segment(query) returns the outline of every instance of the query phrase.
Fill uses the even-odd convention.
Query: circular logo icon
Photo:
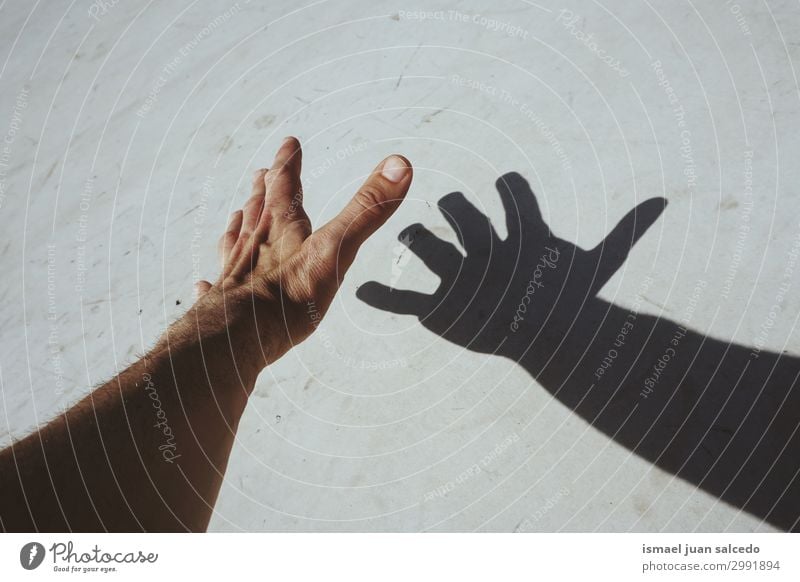
[[[41,565],[45,557],[45,549],[43,545],[37,542],[29,542],[23,546],[20,552],[20,562],[23,568],[27,570],[32,570]]]

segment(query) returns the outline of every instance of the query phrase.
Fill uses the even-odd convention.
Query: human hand
[[[251,335],[254,330],[258,345],[253,352],[259,369],[274,361],[309,335],[327,311],[342,280],[362,243],[390,217],[407,192],[412,180],[412,168],[407,159],[392,155],[379,164],[347,205],[334,219],[313,232],[309,218],[303,208],[303,194],[300,177],[302,152],[297,138],[286,138],[280,147],[270,168],[257,171],[253,182],[252,195],[242,209],[234,213],[218,244],[223,269],[217,282],[200,281],[196,286],[199,298],[188,317],[191,322],[219,328],[222,324],[226,334]]]

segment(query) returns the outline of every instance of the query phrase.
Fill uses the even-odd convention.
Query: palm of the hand
[[[454,230],[465,254],[418,224],[409,227],[398,237],[442,280],[436,292],[430,295],[388,288],[376,282],[365,283],[358,291],[358,296],[371,305],[391,312],[417,315],[424,326],[447,340],[477,352],[502,354],[516,352],[523,336],[526,344],[545,332],[562,333],[576,315],[585,301],[593,296],[619,267],[627,256],[627,251],[664,209],[665,200],[653,199],[638,206],[626,216],[602,244],[588,251],[554,236],[542,219],[535,197],[525,180],[513,172],[500,178],[497,187],[506,212],[507,238],[500,239],[489,220],[458,192],[445,196],[439,203],[440,209]]]

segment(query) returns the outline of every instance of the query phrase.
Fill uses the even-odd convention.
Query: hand
[[[352,199],[336,217],[315,232],[303,207],[303,193],[300,179],[302,154],[299,142],[294,138],[286,138],[277,153],[271,168],[258,171],[255,176],[251,196],[242,210],[235,212],[219,243],[223,271],[216,282],[201,281],[196,286],[199,298],[187,317],[191,324],[224,328],[226,335],[244,329],[245,335],[254,331],[257,339],[253,356],[258,363],[257,370],[275,360],[310,334],[325,314],[346,272],[363,242],[390,217],[407,192],[412,180],[411,164],[404,158],[394,155],[381,162]]]
[[[501,240],[488,219],[459,192],[449,194],[439,201],[440,210],[455,232],[465,255],[454,245],[438,238],[419,223],[404,230],[399,237],[442,281],[433,295],[393,289],[376,282],[369,282],[359,288],[356,296],[374,307],[396,313],[416,315],[424,326],[447,340],[475,351],[516,356],[535,338],[545,333],[554,338],[568,329],[586,302],[595,295],[625,261],[629,250],[663,211],[667,200],[659,198],[648,200],[629,212],[605,240],[592,250],[585,250],[553,235],[543,219],[534,195],[528,184],[519,174],[510,173],[501,177],[496,184],[506,214],[507,238]]]

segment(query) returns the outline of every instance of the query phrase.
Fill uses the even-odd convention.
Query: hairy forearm
[[[390,216],[410,186],[412,174],[408,161],[392,155],[378,165],[355,196],[336,217],[314,233],[302,205],[300,144],[295,138],[285,138],[270,168],[255,172],[252,195],[242,209],[233,213],[219,244],[223,270],[217,282],[197,281],[198,301],[184,317],[170,328],[149,354],[37,432],[0,453],[0,528],[11,530],[205,530],[210,519],[240,419],[259,372],[310,334],[329,306],[344,275],[362,243]]]
[[[219,490],[240,417],[263,362],[259,341],[245,307],[227,315],[219,309],[208,310],[212,297],[190,311],[166,333],[150,353],[38,431],[0,453],[0,486],[2,497],[2,526],[7,530],[61,531],[66,530],[205,530]]]

